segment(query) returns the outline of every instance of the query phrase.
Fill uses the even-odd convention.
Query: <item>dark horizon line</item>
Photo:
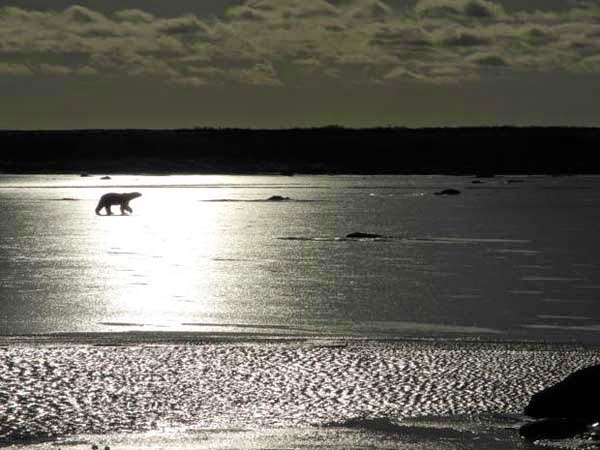
[[[139,127],[107,128],[42,128],[38,129],[16,128],[0,128],[0,133],[28,133],[81,132],[105,132],[122,131],[145,132],[170,131],[248,131],[263,132],[332,130],[357,131],[382,131],[391,130],[398,131],[402,130],[411,131],[461,130],[493,130],[504,129],[525,130],[529,129],[536,130],[600,130],[600,126],[572,125],[462,125],[456,126],[448,125],[416,127],[395,125],[389,125],[358,127],[330,124],[331,125],[313,126],[271,127],[248,127],[226,126],[201,126],[166,128],[143,128]]]
[[[357,129],[337,126],[284,129],[207,128],[167,129],[97,129],[61,131],[0,131],[0,147],[4,148],[0,161],[0,172],[11,173],[60,172],[115,173],[145,172],[230,173],[394,173],[477,173],[481,174],[552,173],[600,173],[600,164],[595,156],[600,145],[600,128],[584,127],[515,127],[509,126],[485,127],[409,128],[397,127]]]

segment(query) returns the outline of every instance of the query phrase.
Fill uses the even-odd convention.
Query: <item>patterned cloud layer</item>
[[[204,18],[189,14],[176,17],[157,17],[145,11],[128,9],[105,14],[80,6],[73,6],[61,11],[44,12],[11,7],[0,8],[0,76],[106,77],[118,76],[151,77],[169,83],[194,87],[221,84],[269,86],[297,86],[326,81],[348,84],[389,84],[404,80],[426,83],[455,83],[465,80],[510,76],[524,72],[600,73],[600,1],[580,1],[561,11],[509,11],[499,3],[487,0],[419,0],[411,7],[393,8],[381,0],[249,0],[237,6],[229,8],[221,18]]]

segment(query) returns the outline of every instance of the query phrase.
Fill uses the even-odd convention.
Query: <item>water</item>
[[[52,446],[56,437],[64,447],[89,448],[89,442],[111,441],[113,448],[309,448],[321,441],[320,448],[479,448],[481,438],[488,448],[522,448],[514,429],[525,419],[519,415],[531,394],[580,367],[598,362],[600,335],[599,209],[600,177],[519,177],[520,184],[501,176],[475,185],[469,177],[417,176],[386,177],[260,176],[115,176],[110,180],[53,175],[35,176],[4,175],[0,177],[0,379],[0,445]],[[93,211],[101,194],[112,191],[144,194],[132,202],[133,216],[97,217]],[[346,234],[359,231],[381,235],[371,239],[347,239]],[[432,195],[444,188],[459,188],[463,194],[450,197]],[[264,201],[275,195],[290,197],[289,201]]]

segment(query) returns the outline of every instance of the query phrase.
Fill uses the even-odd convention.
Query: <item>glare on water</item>
[[[598,363],[598,351],[581,344],[600,342],[600,257],[599,217],[600,178],[527,177],[514,188],[500,177],[473,188],[469,177],[182,177],[115,176],[110,180],[64,176],[0,176],[0,400],[0,444],[25,443],[61,436],[66,447],[89,448],[89,442],[110,442],[113,448],[179,448],[188,437],[193,448],[236,448],[242,440],[250,448],[296,448],[295,442],[331,442],[331,448],[442,448],[522,448],[514,418],[536,390],[586,365]],[[131,202],[132,216],[96,216],[93,211],[102,193],[140,191],[144,196]],[[449,198],[433,195],[442,188],[459,188],[463,194]],[[267,430],[253,442],[245,430],[254,428]],[[166,429],[178,434],[173,444],[165,444]],[[353,232],[372,233],[370,238],[347,238]],[[275,195],[292,198],[288,201],[265,201]],[[55,448],[57,443],[41,442],[39,449]],[[199,440],[193,430],[209,433]],[[272,437],[283,429],[284,440]],[[219,436],[231,443],[220,447]]]
[[[596,296],[600,286],[597,226],[600,214],[594,206],[600,197],[600,180],[594,177],[555,178],[530,176],[524,184],[508,185],[501,177],[473,187],[468,177],[363,177],[115,176],[110,180],[72,176],[3,176],[0,180],[1,219],[0,254],[1,334],[18,334],[81,331],[152,330],[283,334],[398,335],[471,335],[514,338],[595,340],[600,326]],[[133,215],[105,217],[95,216],[94,209],[101,194],[109,192],[141,192],[143,196],[132,201]],[[443,187],[458,187],[463,194],[447,199],[432,194]],[[345,239],[346,234],[357,231],[380,234],[380,239]],[[291,201],[264,201],[274,195],[290,197]]]
[[[106,287],[104,293],[116,322],[137,323],[153,326],[169,325],[172,320],[181,322],[181,317],[191,310],[200,309],[209,315],[217,307],[211,286],[220,286],[225,280],[218,280],[218,274],[210,263],[212,255],[220,255],[223,242],[219,237],[219,225],[232,221],[228,211],[211,208],[187,195],[186,189],[172,189],[167,192],[150,193],[134,204],[134,215],[123,220],[119,217],[99,218],[89,229],[88,241],[93,243],[93,251],[97,252],[103,269],[102,274]]]

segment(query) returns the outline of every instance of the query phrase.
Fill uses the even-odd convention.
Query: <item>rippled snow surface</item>
[[[531,394],[563,377],[575,369],[600,361],[600,353],[594,348],[499,344],[409,342],[333,342],[149,344],[108,346],[104,345],[8,345],[0,350],[0,426],[1,444],[65,435],[135,432],[185,426],[206,429],[302,427],[345,425],[351,420],[385,418],[393,422],[419,416],[480,415],[484,413],[512,414],[521,412]]]

